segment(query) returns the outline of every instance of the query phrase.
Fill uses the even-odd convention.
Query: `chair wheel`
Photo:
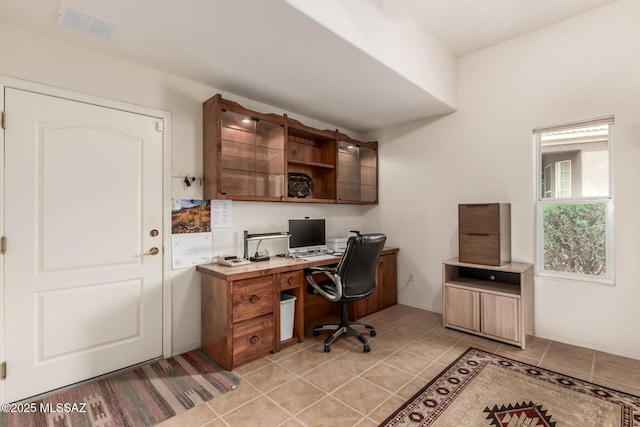
[[[325,345],[324,347],[324,351],[325,353],[329,353],[331,350],[330,346],[329,345]]]
[[[319,331],[314,330],[313,332],[313,336],[317,336],[315,337],[319,336]]]
[[[376,335],[376,331],[375,330],[371,330],[370,332],[370,336],[373,337],[377,336]]]
[[[370,346],[367,344],[365,344],[364,347],[364,352],[366,353],[370,352]]]

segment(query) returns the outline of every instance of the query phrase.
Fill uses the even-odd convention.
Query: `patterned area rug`
[[[386,420],[380,426],[475,426],[514,427],[518,426],[537,427],[593,426],[598,427],[613,426],[640,427],[640,397],[631,395],[473,348],[471,348],[448,367]]]
[[[236,387],[239,380],[233,373],[224,370],[198,349],[178,356],[152,363],[91,382],[81,384],[34,402],[14,405],[21,413],[0,413],[0,426],[19,427],[74,427],[78,426],[131,427],[153,426],[158,423]]]

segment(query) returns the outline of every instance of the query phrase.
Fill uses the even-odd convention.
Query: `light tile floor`
[[[371,353],[363,353],[361,344],[355,338],[341,337],[332,346],[331,352],[323,353],[323,342],[326,332],[318,337],[306,336],[304,342],[238,368],[234,372],[242,379],[238,389],[217,397],[163,423],[161,427],[178,426],[208,427],[229,426],[377,426],[470,346],[486,350],[528,363],[640,396],[640,361],[588,349],[537,338],[533,338],[525,350],[509,345],[442,328],[440,314],[400,305],[396,305],[366,317],[358,322],[371,324],[377,329],[377,337],[369,338]]]

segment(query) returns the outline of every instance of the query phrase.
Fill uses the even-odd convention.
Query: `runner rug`
[[[74,427],[78,426],[131,427],[152,426],[236,387],[240,380],[233,374],[224,370],[198,349],[184,354],[155,362],[94,381],[81,384],[34,402],[4,405],[0,417],[0,426],[19,427]]]
[[[380,426],[463,426],[512,427],[519,426],[536,427],[595,426],[600,427],[611,426],[640,427],[640,397],[618,391],[473,348],[471,348],[448,367],[386,420]]]

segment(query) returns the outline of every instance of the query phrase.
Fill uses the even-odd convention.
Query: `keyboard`
[[[340,257],[328,254],[321,254],[317,255],[313,254],[315,255],[307,255],[302,257],[303,260],[312,261],[332,260],[339,261]]]

